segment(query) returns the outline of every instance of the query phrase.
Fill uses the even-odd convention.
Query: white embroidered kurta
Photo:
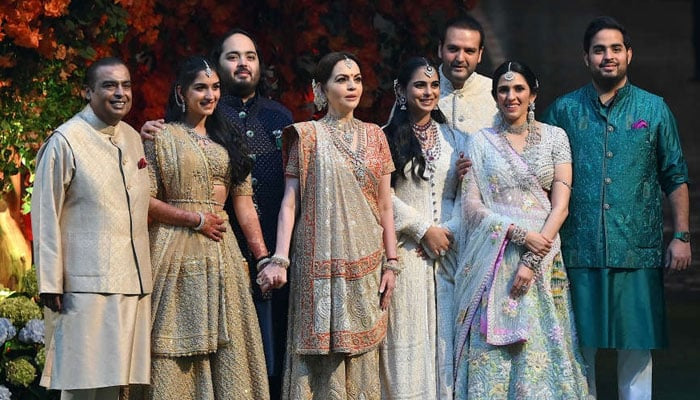
[[[474,72],[467,80],[461,89],[455,89],[450,81],[442,73],[440,77],[440,94],[439,107],[447,118],[450,127],[467,134],[472,134],[483,128],[494,126],[494,119],[498,113],[498,109],[491,93],[493,81],[489,78]],[[442,64],[440,70],[442,71]]]
[[[460,231],[459,181],[456,169],[456,160],[463,148],[463,135],[452,131],[447,125],[439,125],[439,138],[441,147],[434,174],[425,169],[424,175],[429,180],[415,180],[407,170],[407,179],[399,177],[395,185],[393,198],[394,218],[398,241],[398,253],[402,271],[396,282],[389,314],[387,337],[381,348],[382,399],[413,399],[430,400],[436,398],[438,380],[444,385],[451,385],[453,372],[449,366],[452,362],[451,338],[452,320],[452,277],[456,261],[454,248],[445,256],[426,260],[418,256],[415,251],[426,231],[432,226],[444,227],[455,233]],[[445,378],[438,379],[436,373],[438,365]],[[442,336],[436,337],[436,332],[447,333],[448,337]],[[444,325],[444,329],[437,329],[437,323]],[[442,390],[451,393],[451,388]]]
[[[60,314],[47,311],[47,357],[41,384],[52,389],[85,389],[150,382],[150,306],[151,276],[147,224],[149,197],[148,174],[143,163],[144,152],[138,133],[125,122],[110,126],[103,123],[88,105],[81,112],[57,129],[40,150],[37,159],[37,170],[32,202],[32,224],[40,293],[63,293],[63,310]]]

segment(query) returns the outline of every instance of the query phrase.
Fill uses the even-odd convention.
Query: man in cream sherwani
[[[32,227],[35,234],[34,248],[40,296],[46,308],[47,332],[47,359],[41,382],[44,387],[61,390],[61,399],[118,399],[121,386],[150,383],[150,309],[151,273],[147,224],[149,198],[149,180],[140,136],[132,127],[121,121],[131,108],[131,83],[129,71],[121,60],[106,57],[92,64],[86,74],[86,98],[89,104],[54,132],[39,151],[32,203]]]

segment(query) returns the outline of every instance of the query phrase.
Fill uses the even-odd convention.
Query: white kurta
[[[453,248],[446,256],[427,260],[419,257],[415,251],[428,228],[435,225],[444,227],[455,233],[459,232],[460,216],[459,181],[456,170],[456,160],[463,147],[463,135],[453,132],[447,125],[440,125],[441,152],[436,162],[436,169],[432,176],[426,168],[425,175],[429,180],[415,180],[407,173],[408,179],[398,178],[394,190],[393,202],[395,225],[398,241],[398,255],[402,269],[393,293],[386,339],[380,350],[381,361],[382,399],[412,399],[431,400],[437,397],[438,379],[436,375],[438,367],[452,362],[451,337],[438,337],[437,331],[451,333],[452,281],[456,253]],[[445,380],[444,385],[452,384],[451,367]],[[438,329],[437,324],[444,325],[446,329]],[[436,281],[437,285],[437,306],[436,301]]]
[[[450,127],[467,134],[472,134],[483,128],[494,126],[494,119],[498,113],[498,109],[491,93],[493,81],[489,78],[474,72],[467,80],[461,89],[455,89],[450,81],[442,73],[440,79],[440,94],[439,107],[447,118]],[[442,71],[442,64],[440,70]]]

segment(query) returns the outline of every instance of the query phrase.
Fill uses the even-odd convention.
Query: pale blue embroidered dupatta
[[[515,298],[511,297],[509,293],[518,265],[518,260],[525,249],[508,241],[505,235],[510,224],[515,224],[529,230],[540,231],[551,210],[551,203],[523,158],[511,148],[507,140],[490,128],[479,131],[470,137],[468,144],[468,155],[473,164],[462,184],[462,225],[459,264],[455,278],[456,323],[455,328],[455,365],[465,361],[467,340],[472,326],[476,313],[480,310],[481,333],[485,334],[487,343],[494,345],[505,345],[528,340],[532,317],[528,311],[530,302],[537,300],[527,295]],[[551,268],[553,258],[559,251],[560,244],[558,235],[551,251],[542,263],[543,267]],[[547,284],[536,279],[538,285]]]

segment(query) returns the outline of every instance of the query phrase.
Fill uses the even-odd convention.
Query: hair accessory
[[[515,77],[513,70],[512,72],[511,69],[511,62],[509,62],[507,72],[505,72],[503,76],[506,81],[512,81]]]
[[[315,105],[317,110],[321,110],[327,106],[327,99],[322,89],[321,84],[314,79],[312,82],[312,89],[314,97],[313,101]]]
[[[346,55],[344,55],[344,63],[347,68],[350,69],[352,68],[353,60],[352,60]]]
[[[181,98],[177,91],[177,85],[173,90],[175,102],[180,108],[183,113],[185,113],[186,109],[184,99]]]
[[[432,78],[435,72],[435,70],[430,64],[427,60],[428,59],[423,58],[423,59],[425,62],[425,68],[424,73],[428,78]]]
[[[528,124],[532,124],[535,119],[535,114],[534,112],[535,108],[535,104],[536,103],[532,102],[528,104],[527,121]]]
[[[212,75],[212,70],[206,61],[207,60],[203,60],[205,67],[205,74],[207,77],[211,77]]]

